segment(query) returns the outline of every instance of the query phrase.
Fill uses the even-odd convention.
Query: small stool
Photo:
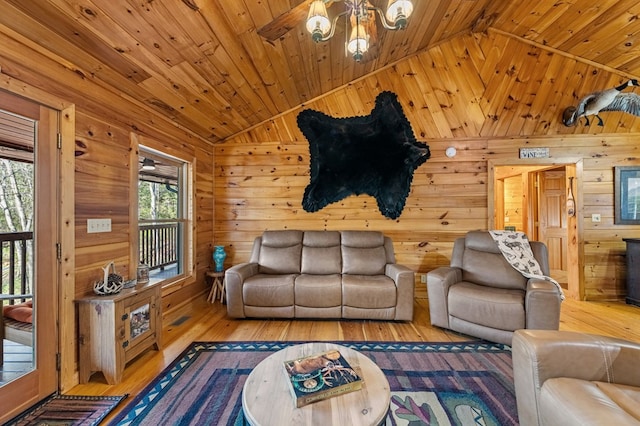
[[[218,291],[220,292],[220,302],[223,303],[225,294],[224,279],[224,271],[220,272],[212,271],[208,271],[205,273],[206,277],[212,278],[212,282],[211,289],[207,298],[208,303],[212,303],[216,300]]]

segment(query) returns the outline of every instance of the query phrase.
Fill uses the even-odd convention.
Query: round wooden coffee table
[[[367,357],[355,350],[337,344],[317,342],[290,346],[271,355],[258,364],[250,374],[245,382],[242,395],[242,405],[245,417],[250,424],[263,426],[306,425],[378,425],[386,418],[390,402],[390,387],[385,375],[376,364]],[[362,389],[313,403],[300,408],[296,408],[283,365],[286,361],[327,351],[337,349],[363,379]]]

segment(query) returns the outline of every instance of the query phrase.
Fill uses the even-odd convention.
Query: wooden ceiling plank
[[[218,12],[226,17],[226,19],[230,24],[232,31],[237,35],[244,34],[256,28],[252,14],[253,11],[259,11],[263,13],[269,9],[267,5],[260,6],[263,2],[245,2],[242,0],[233,0],[229,1],[225,0],[212,0],[213,5],[217,5]]]
[[[529,98],[526,102],[527,108],[523,110],[524,122],[520,130],[521,134],[527,135],[532,133],[540,119],[544,116],[547,99],[555,89],[555,78],[562,63],[567,59],[559,55],[554,55],[543,50],[538,57],[536,65],[537,73],[544,77],[537,80],[530,80],[527,90],[529,94]],[[543,73],[539,70],[545,70]]]
[[[424,71],[418,59],[415,57],[407,61],[404,61],[396,65],[397,72],[403,77],[400,82],[404,89],[398,94],[401,95],[403,110],[405,110],[405,115],[413,117],[411,125],[415,135],[418,140],[423,140],[429,136],[433,136],[437,129],[424,93],[433,90],[426,78],[423,72]],[[440,133],[435,133],[439,137]]]
[[[529,46],[527,49],[527,55],[517,75],[515,83],[509,98],[515,104],[512,108],[512,113],[507,128],[507,134],[519,134],[525,123],[530,115],[530,108],[536,95],[537,90],[540,82],[530,77],[534,75],[539,75],[537,71],[538,67],[545,68],[544,60],[548,60],[548,56],[545,51],[535,46]]]
[[[65,2],[58,2],[54,5],[45,0],[36,2],[14,2],[20,12],[4,9],[0,15],[0,20],[4,24],[20,33],[26,34],[49,52],[53,52],[68,61],[73,61],[74,65],[87,74],[99,76],[110,80],[115,86],[115,80],[107,74],[111,71],[117,70],[122,77],[135,81],[149,77],[144,69],[128,61],[112,47],[104,44],[102,39],[91,32],[83,31],[78,27],[77,22],[81,20],[81,12],[85,9],[73,8],[70,15]],[[12,6],[5,5],[5,9]]]
[[[510,10],[508,16],[508,20],[511,25],[501,24],[505,27],[509,27],[509,32],[518,36],[523,37],[530,30],[531,26],[555,4],[556,0],[538,0],[534,2],[513,2],[518,4],[518,7]],[[502,28],[501,25],[497,27]]]
[[[3,47],[3,57],[2,72],[10,76],[19,73],[23,78],[39,82],[38,88],[54,96],[62,97],[74,103],[81,102],[86,110],[127,126],[133,125],[129,118],[139,114],[147,106],[144,101],[129,97],[123,92],[117,92],[115,87],[110,86],[102,80],[95,78],[89,78],[49,58],[33,52],[30,56],[24,54],[25,46],[8,37],[4,32],[0,30],[0,43]],[[141,115],[150,121],[137,121],[136,126],[150,130],[152,134],[173,133],[178,133],[184,138],[184,130],[193,135],[197,134],[186,126],[178,130],[181,123],[167,125],[168,119],[159,119],[161,115],[148,108],[146,112]],[[47,69],[46,77],[35,70]],[[74,94],[82,93],[82,99],[78,99]],[[117,114],[113,114],[116,104],[119,109]],[[200,142],[206,143],[204,136]],[[133,111],[127,116],[126,111]],[[194,137],[193,143],[198,143]]]
[[[474,136],[479,134],[485,117],[480,105],[481,98],[485,90],[485,86],[479,75],[479,72],[469,52],[468,46],[475,44],[475,40],[470,37],[460,37],[440,45],[440,46],[449,65],[449,69],[456,70],[458,78],[462,78],[462,80],[457,80],[453,73],[445,75],[448,85],[456,85],[458,91],[462,94],[461,99],[467,100],[460,112],[461,117],[464,117],[464,123],[468,136]]]
[[[277,111],[284,111],[296,104],[290,104],[283,88],[286,87],[290,96],[294,96],[293,90],[286,81],[290,81],[289,76],[285,70],[286,63],[283,63],[277,55],[269,55],[260,37],[254,33],[243,33],[238,36],[238,38],[250,57],[251,61],[259,72],[261,83],[266,89]],[[280,81],[280,76],[282,76],[284,81]]]
[[[584,82],[585,76],[588,72],[588,64],[565,57],[558,77],[555,81],[553,91],[547,99],[547,103],[545,117],[535,129],[536,134],[547,134],[553,129],[558,132],[563,133],[573,133],[576,129],[556,125],[561,119],[562,113],[567,106],[572,105],[577,105],[578,100],[582,97],[581,92],[581,86]],[[570,88],[575,88],[570,92]]]
[[[439,85],[438,73],[443,71],[443,64],[438,64],[430,52],[425,52],[417,57],[422,66],[426,70],[431,70],[432,72],[426,73],[422,78],[418,80],[423,91],[422,93],[427,109],[430,114],[437,131],[435,137],[453,138],[452,127],[444,110],[448,104],[448,99],[445,99],[445,103],[441,103],[442,94],[437,92],[441,92],[445,89]],[[431,138],[435,135],[429,135]]]
[[[549,45],[560,50],[566,51],[578,57],[577,51],[573,48],[579,48],[586,40],[590,40],[593,33],[601,28],[608,28],[611,33],[615,32],[619,29],[610,26],[611,21],[623,14],[638,2],[635,0],[603,0],[595,3],[585,2],[578,3],[582,6],[591,5],[584,8],[577,6],[567,12],[575,16],[574,21],[566,23],[568,28],[572,29],[571,36],[560,43],[553,43],[549,40]],[[561,34],[560,28],[556,28],[556,32]]]
[[[481,106],[487,118],[482,128],[481,135],[486,136],[492,136],[503,127],[507,125],[508,117],[510,112],[502,109],[503,105],[508,104],[508,97],[515,83],[517,73],[519,72],[522,65],[522,56],[513,55],[511,53],[522,49],[523,44],[512,39],[500,38],[496,38],[494,42],[502,44],[501,50],[504,52],[511,52],[500,57],[494,69],[495,70],[490,79],[485,82],[486,89]]]
[[[638,57],[640,53],[640,21],[640,3],[639,3],[612,21],[608,26],[607,31],[603,28],[593,34],[593,38],[600,41],[594,46],[596,52],[590,52],[592,58],[595,62],[607,65],[616,68],[630,59]],[[609,28],[618,28],[617,32],[611,32]],[[594,54],[601,51],[599,55]]]
[[[540,17],[536,22],[532,24],[530,28],[524,36],[524,38],[536,41],[541,44],[545,44],[549,43],[541,36],[549,34],[548,29],[556,24],[560,20],[567,15],[570,10],[575,8],[575,4],[576,0],[557,2],[543,14]],[[565,29],[561,25],[559,28]]]
[[[479,39],[479,45],[481,50],[484,54],[485,59],[480,69],[480,76],[485,85],[489,82],[496,70],[497,65],[500,60],[505,54],[504,47],[507,41],[496,42],[499,36],[491,32]]]
[[[146,101],[148,104],[165,110],[165,114],[179,123],[189,118],[190,128],[197,129],[199,134],[205,134],[207,133],[217,135],[224,132],[219,132],[219,128],[225,129],[228,125],[223,118],[212,114],[208,115],[200,109],[192,105],[171,87],[167,87],[165,81],[152,78],[142,83],[140,85],[154,95]]]
[[[307,0],[285,11],[281,14],[276,16],[272,21],[258,27],[258,34],[267,40],[272,42],[278,39],[291,30],[299,26],[306,19],[311,1],[312,0]]]
[[[436,65],[436,72],[428,76],[435,90],[437,96],[441,103],[441,107],[447,119],[454,137],[458,137],[477,136],[477,132],[472,134],[468,125],[467,117],[467,111],[468,103],[464,102],[461,93],[460,87],[466,83],[466,74],[458,64],[456,59],[446,57],[445,48],[445,42],[429,50],[432,57]]]
[[[234,124],[241,128],[247,128],[250,124],[246,118],[239,114],[227,100],[225,97],[212,87],[209,82],[205,80],[201,74],[190,64],[184,62],[172,68],[174,73],[181,76],[180,79],[189,85],[194,93],[199,93],[200,97],[207,100],[209,108],[214,109],[216,114],[222,117],[229,115]]]
[[[434,34],[429,43],[435,43],[452,38],[471,29],[476,20],[482,15],[486,16],[498,13],[499,8],[493,7],[491,0],[475,1],[463,0],[452,2],[445,14],[440,20]],[[498,2],[501,5],[508,2]]]
[[[249,39],[243,43],[249,52],[255,50],[258,57],[253,59],[256,61],[260,58],[264,58],[265,65],[261,66],[258,64],[257,66],[263,79],[268,78],[272,81],[266,83],[271,87],[273,87],[280,92],[273,95],[276,100],[282,98],[284,102],[277,103],[280,111],[284,111],[303,102],[295,85],[290,66],[285,53],[282,48],[282,42],[268,43],[253,30],[259,28],[266,19],[270,19],[271,15],[270,10],[271,5],[266,2],[245,1],[245,6],[254,24],[253,28],[249,32],[243,36]],[[264,75],[265,68],[271,71],[272,73]]]
[[[521,3],[521,11],[518,15],[518,25],[512,34],[526,38],[530,38],[534,37],[542,31],[539,29],[545,25],[545,19],[549,19],[557,15],[558,11],[567,5],[563,2],[559,2],[556,0],[537,0],[534,2],[530,2],[526,5]]]
[[[216,61],[216,66],[223,70],[238,92],[243,92],[255,113],[248,112],[249,115],[253,115],[262,121],[279,113],[267,90],[261,82],[259,72],[251,61],[251,58],[241,44],[228,23],[212,2],[201,7],[199,11],[216,34],[221,43],[210,58]]]
[[[99,2],[96,0],[84,0],[93,2],[92,8],[94,15],[104,14],[112,21],[114,26],[109,30],[102,33],[105,34],[114,34],[120,31],[127,34],[130,38],[134,40],[148,52],[157,57],[159,63],[174,65],[181,61],[182,57],[177,47],[171,41],[166,40],[171,37],[168,35],[163,36],[159,31],[163,31],[161,22],[154,23],[151,16],[145,16],[147,9],[134,0],[130,1]],[[184,3],[179,2],[183,7],[187,7]]]

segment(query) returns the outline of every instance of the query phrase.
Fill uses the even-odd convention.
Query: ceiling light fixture
[[[145,157],[142,162],[142,170],[155,170],[156,168],[155,162],[153,159]]]
[[[315,42],[327,41],[334,35],[337,21],[340,17],[345,16],[345,26],[349,27],[346,21],[350,24],[351,30],[347,29],[345,33],[348,37],[345,43],[345,55],[348,51],[356,61],[362,60],[364,54],[369,48],[369,35],[367,31],[367,24],[371,21],[375,25],[375,13],[377,13],[384,28],[388,30],[404,29],[407,24],[407,20],[413,11],[413,5],[411,0],[389,0],[386,13],[366,0],[344,0],[345,10],[330,20],[327,12],[326,3],[330,0],[314,0],[311,4],[307,18],[306,27]]]

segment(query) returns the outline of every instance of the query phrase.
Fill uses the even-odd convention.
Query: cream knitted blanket
[[[506,260],[510,263],[513,268],[517,270],[525,277],[530,278],[542,279],[554,283],[558,289],[563,301],[565,297],[563,291],[559,283],[552,278],[543,274],[539,264],[535,258],[531,249],[527,236],[523,232],[493,230],[489,232],[501,251]]]

